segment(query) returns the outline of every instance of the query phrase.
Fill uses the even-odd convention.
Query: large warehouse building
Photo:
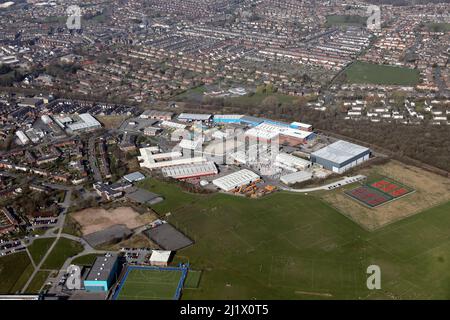
[[[69,133],[86,132],[92,131],[101,128],[101,124],[94,117],[88,113],[76,115],[55,116],[53,117],[55,121],[61,128]]]
[[[219,188],[227,192],[244,185],[249,184],[260,179],[260,177],[255,173],[247,169],[244,169],[233,173],[214,180],[213,179],[213,184]]]
[[[196,178],[204,176],[208,176],[217,174],[218,172],[216,165],[211,161],[205,161],[207,162],[198,163],[186,164],[164,168],[162,170],[163,175],[177,179],[181,179]]]
[[[355,166],[360,164],[365,161],[369,160],[370,154],[371,153],[370,149],[365,147],[341,140],[340,140],[311,154],[311,161],[321,165],[327,169],[337,173],[342,173]]]

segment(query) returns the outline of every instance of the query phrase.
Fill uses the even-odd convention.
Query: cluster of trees
[[[6,66],[2,66],[2,68],[0,71],[0,86],[12,86],[15,82],[19,82],[23,80],[25,78],[25,74],[21,71],[17,69],[11,69],[10,67]]]
[[[54,77],[58,77],[63,79],[68,77],[68,75],[77,73],[75,72],[80,69],[80,66],[76,64],[66,64],[52,63],[45,68],[45,72],[50,75]]]
[[[55,201],[56,195],[57,197],[57,192],[48,193],[38,192],[33,192],[28,188],[24,188],[22,194],[15,199],[14,203],[17,208],[17,211],[24,215],[29,216],[35,213],[43,210],[47,212],[51,212],[55,215],[59,213],[59,208]]]

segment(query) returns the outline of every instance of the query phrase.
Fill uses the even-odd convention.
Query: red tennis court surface
[[[383,179],[358,187],[349,191],[344,191],[347,195],[369,207],[376,207],[405,195],[414,191],[413,189],[396,182],[389,179]]]

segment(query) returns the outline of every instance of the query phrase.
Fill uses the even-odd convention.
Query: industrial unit
[[[116,278],[120,270],[119,271],[118,255],[114,253],[108,253],[103,256],[97,257],[89,273],[84,281],[84,286],[86,291],[93,292],[105,292],[109,290],[116,280]]]
[[[84,132],[95,130],[101,128],[101,124],[94,117],[88,113],[83,114],[70,116],[55,116],[53,117],[55,121],[61,128],[69,133]]]
[[[171,112],[162,111],[156,110],[145,110],[140,116],[140,118],[145,119],[168,120],[167,121],[171,120],[174,114]]]
[[[165,153],[158,153],[160,148],[156,147],[148,147],[146,148],[141,148],[140,151],[141,156],[137,156],[141,167],[152,169],[159,169],[172,166],[187,164],[197,163],[206,161],[206,159],[202,157],[182,158],[183,153],[176,151]]]
[[[213,161],[205,161],[207,162],[180,165],[164,168],[162,170],[163,175],[177,179],[181,179],[196,178],[198,177],[214,175],[218,173],[217,167]]]
[[[227,192],[242,186],[256,181],[260,179],[260,176],[253,172],[247,169],[244,169],[233,173],[214,180],[211,182],[216,186],[221,189]]]
[[[213,117],[213,115],[209,114],[195,114],[185,113],[181,113],[178,117],[177,119],[180,121],[185,122],[192,122],[196,121],[203,122],[209,122]]]
[[[287,185],[289,185],[306,181],[311,180],[313,176],[312,172],[306,171],[297,171],[299,172],[294,172],[280,177],[280,181]]]
[[[273,141],[277,139],[280,144],[286,144],[294,146],[306,143],[315,137],[315,133],[303,130],[291,128],[283,125],[264,122],[261,124],[246,131],[246,136],[265,142]]]
[[[281,152],[276,156],[274,164],[289,171],[293,171],[304,170],[310,167],[311,164],[310,161],[294,156],[290,154]]]
[[[363,162],[369,160],[371,152],[369,148],[357,145],[343,140],[340,140],[319,150],[311,154],[311,161],[323,166],[323,167],[336,173],[342,173],[351,168],[362,163]]]

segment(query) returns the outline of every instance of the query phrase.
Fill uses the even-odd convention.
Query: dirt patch
[[[125,119],[129,118],[129,116],[123,115],[111,115],[109,116],[97,116],[97,118],[102,124],[106,129],[114,129],[118,128]]]
[[[131,229],[139,227],[151,222],[157,218],[155,214],[151,212],[140,214],[133,209],[128,207],[121,207],[108,210],[101,208],[91,208],[76,212],[71,214],[71,217],[81,225],[81,230],[84,235],[103,230],[118,224],[122,224]]]
[[[375,175],[382,175],[395,180],[415,189],[414,193],[376,208],[368,208],[345,195],[344,191],[355,187],[337,189],[337,190],[323,194],[322,198],[338,210],[365,228],[370,230],[374,230],[409,216],[413,215],[440,204],[450,201],[450,179],[438,175],[413,166],[406,165],[396,161],[390,161],[389,163],[361,170],[360,173],[369,177]]]

